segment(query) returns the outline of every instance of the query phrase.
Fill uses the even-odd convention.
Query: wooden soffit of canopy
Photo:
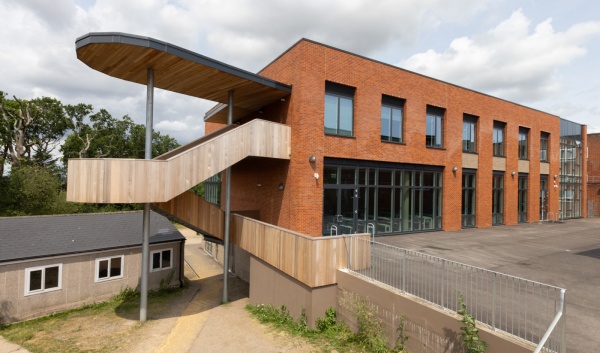
[[[290,86],[232,66],[159,40],[129,34],[108,32],[110,33],[89,33],[76,40],[77,57],[89,67],[113,77],[145,85],[147,84],[147,68],[154,68],[154,87],[216,102],[227,104],[229,91],[234,90],[234,122],[268,104],[288,96],[292,90]],[[226,109],[221,109],[211,115],[208,121],[226,123]]]

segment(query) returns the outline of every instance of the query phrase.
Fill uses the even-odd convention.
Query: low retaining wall
[[[460,328],[463,324],[458,321],[460,317],[455,313],[439,309],[431,304],[413,297],[403,295],[398,291],[381,285],[344,270],[339,270],[337,277],[338,296],[351,293],[367,300],[374,305],[383,323],[391,345],[395,344],[396,338],[396,330],[402,317],[404,317],[406,334],[410,335],[406,345],[410,353],[460,353],[464,352],[461,341]],[[485,353],[531,353],[536,348],[531,344],[515,339],[510,336],[495,332],[479,326],[480,332],[480,338],[490,345]],[[352,327],[357,328],[356,321],[345,309],[340,306],[338,300],[337,310],[340,317]]]

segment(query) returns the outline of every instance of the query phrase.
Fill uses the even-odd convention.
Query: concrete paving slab
[[[487,269],[560,287],[567,289],[567,352],[581,353],[596,352],[600,351],[600,217],[587,219],[568,220],[561,223],[531,223],[514,226],[501,226],[484,229],[470,229],[454,232],[441,232],[417,233],[376,238],[377,242],[417,251]]]

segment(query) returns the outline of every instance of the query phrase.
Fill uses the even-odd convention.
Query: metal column
[[[231,170],[229,166],[225,171],[226,173],[225,205],[225,215],[224,238],[224,247],[223,282],[223,295],[222,302],[224,303],[228,302],[228,286],[229,252],[230,226],[230,197],[231,175]],[[231,126],[233,117],[233,91],[228,91],[228,113],[227,124]]]
[[[150,203],[145,203],[143,211],[143,231],[142,256],[140,290],[140,322],[145,322],[147,318],[148,277],[149,265],[149,238],[150,216]],[[147,91],[146,114],[146,125],[145,148],[145,159],[148,160],[152,158],[152,145],[153,123],[153,100],[154,78],[154,70],[148,67],[147,72]]]

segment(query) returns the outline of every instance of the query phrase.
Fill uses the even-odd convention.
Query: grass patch
[[[279,331],[282,331],[294,336],[300,336],[305,338],[311,343],[320,347],[323,352],[337,351],[342,352],[406,352],[402,347],[390,348],[383,344],[372,344],[373,340],[380,343],[381,335],[377,334],[373,337],[369,336],[374,333],[371,331],[365,332],[366,325],[371,325],[367,330],[376,330],[371,321],[365,325],[361,325],[362,318],[358,317],[360,329],[357,333],[352,332],[348,326],[337,320],[337,314],[334,308],[327,309],[325,317],[317,319],[315,330],[308,327],[305,312],[296,320],[292,317],[285,306],[278,308],[268,305],[247,305],[246,309],[263,324],[267,324]]]
[[[76,353],[96,352],[101,353],[118,351],[130,342],[136,332],[144,326],[138,322],[139,316],[139,293],[131,288],[126,288],[110,300],[105,302],[96,303],[23,322],[0,326],[0,335],[12,342],[20,345],[33,353],[49,353],[53,352]],[[148,310],[151,320],[167,310],[167,302],[175,296],[182,294],[183,288],[166,287],[155,291],[150,291],[148,295]]]

